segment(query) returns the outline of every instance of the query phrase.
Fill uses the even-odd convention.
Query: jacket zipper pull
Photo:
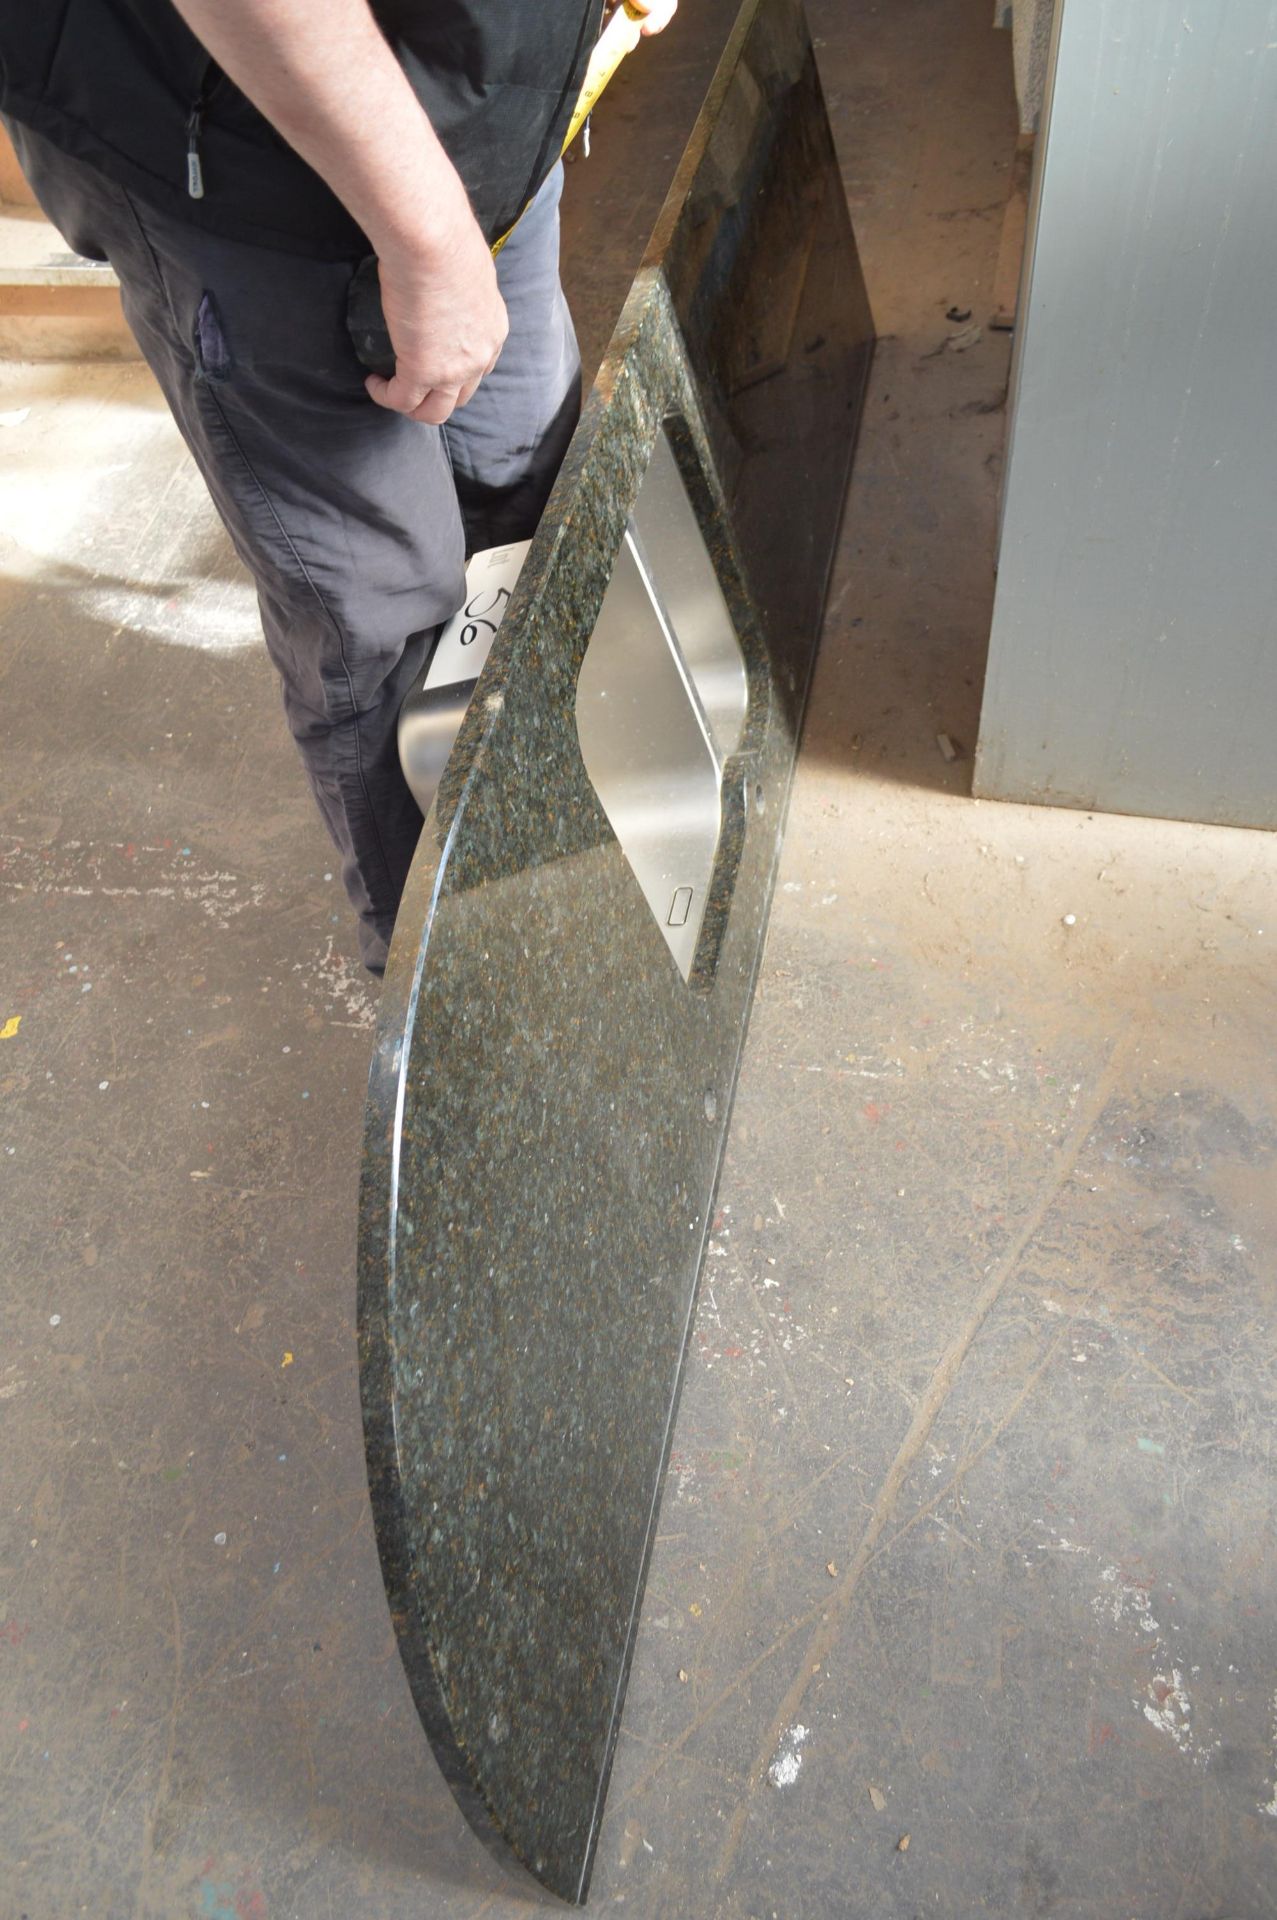
[[[204,182],[199,147],[199,142],[203,113],[202,102],[196,104],[189,116],[187,124],[187,184],[189,197],[198,200],[204,198]]]

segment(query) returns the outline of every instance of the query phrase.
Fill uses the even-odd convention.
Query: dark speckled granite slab
[[[770,899],[795,749],[872,345],[871,323],[803,16],[793,0],[747,0],[727,49],[428,818],[390,956],[372,1070],[361,1219],[360,1332],[364,1422],[378,1542],[401,1653],[426,1731],[464,1812],[505,1861],[570,1901],[586,1897],[677,1404],[684,1352]],[[725,770],[721,854],[692,981],[680,975],[583,768],[576,726],[576,680],[642,475],[659,432],[668,431],[742,643],[750,689],[745,731]]]

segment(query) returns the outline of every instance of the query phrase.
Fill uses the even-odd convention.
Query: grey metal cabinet
[[[1277,826],[1277,3],[1273,0],[1059,0],[1030,225],[1015,361],[998,578],[974,785],[980,796],[1262,827]]]

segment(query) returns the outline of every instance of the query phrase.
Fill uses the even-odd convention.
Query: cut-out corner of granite
[[[796,0],[747,0],[663,221],[664,250],[639,277],[470,708],[410,876],[380,1006],[370,1086],[360,1217],[360,1369],[370,1486],[386,1588],[405,1668],[422,1722],[463,1812],[501,1859],[565,1900],[581,1902],[588,1887],[681,1377],[684,1351],[779,851],[791,772],[872,344],[871,325],[803,16]],[[667,431],[744,651],[750,692],[743,735],[724,769],[720,849],[689,981],[683,981],[583,768],[576,722],[576,678],[653,445]]]

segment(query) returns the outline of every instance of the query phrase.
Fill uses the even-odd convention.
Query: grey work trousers
[[[398,708],[424,666],[439,627],[461,606],[467,554],[532,535],[579,414],[581,363],[558,272],[560,168],[551,175],[497,260],[511,330],[497,367],[443,429],[413,423],[372,403],[346,327],[347,292],[356,262],[319,261],[215,236],[156,210],[22,126],[11,127],[21,163],[47,215],[75,251],[110,262],[120,281],[124,311],[241,558],[255,579],[267,647],[282,682],[285,713],[326,825],[341,854],[343,881],[357,915],[364,964],[380,973],[422,819],[400,773],[396,740]]]

